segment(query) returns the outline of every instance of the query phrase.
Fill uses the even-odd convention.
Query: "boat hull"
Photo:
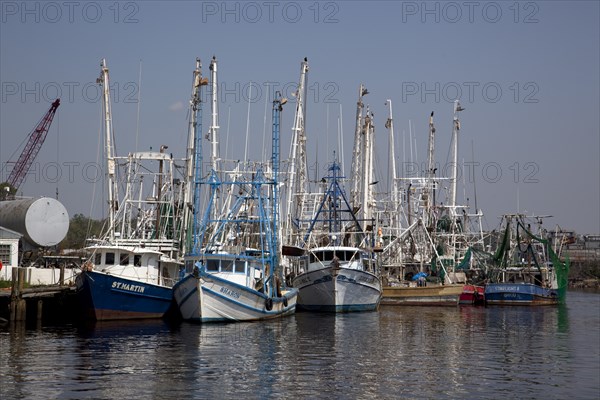
[[[485,305],[485,289],[483,286],[471,285],[464,285],[463,290],[459,297],[459,305]]]
[[[560,303],[557,290],[542,287],[531,283],[494,283],[486,285],[485,290],[485,299],[486,305],[554,305]]]
[[[298,275],[293,281],[293,286],[299,289],[298,302],[298,309],[303,310],[325,312],[339,312],[372,311],[377,310],[381,300],[381,281],[377,276],[369,272],[345,268],[326,267],[318,270],[311,271]]]
[[[84,271],[76,277],[77,292],[86,318],[100,321],[107,320],[162,318],[168,311],[173,297],[171,288],[123,278],[100,272],[92,271]]]
[[[271,319],[287,316],[295,312],[298,291],[294,289],[284,291],[280,297],[268,298],[265,294],[211,274],[203,274],[198,277],[188,275],[174,286],[173,293],[181,314],[184,320],[203,323],[214,322],[226,322],[253,321]],[[269,301],[271,305],[269,310]]]
[[[464,284],[449,284],[447,285],[435,285],[419,287],[393,286],[388,286],[383,288],[383,297],[381,303],[383,305],[412,305],[435,306],[456,306],[463,291]]]

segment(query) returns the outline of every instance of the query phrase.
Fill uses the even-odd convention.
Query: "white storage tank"
[[[68,213],[64,205],[57,200],[46,197],[34,199],[22,199],[6,201],[0,201],[0,226],[7,228],[22,234],[32,245],[45,247],[52,246],[57,244],[65,238],[69,228],[69,218]]]

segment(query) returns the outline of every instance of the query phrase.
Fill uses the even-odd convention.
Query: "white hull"
[[[174,297],[184,320],[196,322],[252,321],[276,318],[286,316],[295,312],[297,297],[297,289],[290,289],[283,292],[281,297],[269,298],[260,292],[213,275],[208,274],[197,278],[190,274],[174,287]],[[269,310],[268,302],[272,302]]]
[[[298,308],[314,311],[342,312],[353,311],[368,311],[377,310],[381,299],[382,290],[381,281],[375,274],[360,270],[340,267],[336,268],[330,266],[300,274],[293,281],[293,286],[299,290],[298,299]]]

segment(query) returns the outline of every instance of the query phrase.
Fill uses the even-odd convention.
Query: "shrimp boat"
[[[200,139],[195,141],[195,172],[193,243],[191,250],[185,257],[186,276],[173,287],[174,298],[184,320],[203,323],[265,320],[287,316],[295,312],[298,289],[285,287],[282,277],[282,269],[279,263],[277,203],[279,158],[279,125],[280,113],[285,100],[277,96],[273,103],[273,146],[271,178],[267,176],[261,166],[254,171],[232,171],[221,174],[214,167],[207,178],[201,177],[202,152]],[[201,187],[210,188],[210,195],[201,222],[199,217]],[[199,86],[195,86],[191,103],[197,105],[190,114],[195,115],[200,107]],[[219,196],[229,192],[229,198],[220,205]],[[195,76],[200,76],[200,65],[198,60]],[[222,213],[224,204],[233,204]],[[216,72],[215,59],[210,70]],[[219,175],[226,177],[222,181]],[[214,74],[212,81],[216,81]]]
[[[555,305],[565,302],[569,262],[568,256],[563,264],[553,250],[548,240],[543,238],[543,231],[541,227],[541,217],[536,217],[540,226],[538,235],[533,234],[523,214],[510,214],[504,216],[506,227],[501,241],[493,258],[496,264],[488,270],[489,282],[485,287],[485,299],[486,305]]]
[[[383,203],[385,207],[378,216],[378,220],[383,221],[382,252],[381,256],[384,281],[382,305],[393,305],[454,306],[478,301],[478,296],[484,294],[471,283],[472,268],[474,263],[470,248],[483,248],[483,231],[481,225],[482,212],[475,206],[475,213],[469,212],[470,207],[457,201],[458,149],[460,129],[460,113],[465,109],[455,100],[453,107],[454,112],[451,145],[452,162],[449,177],[440,176],[435,160],[435,137],[434,112],[429,115],[429,134],[426,168],[425,173],[419,176],[396,177],[395,163],[391,169],[391,200]],[[390,132],[390,160],[394,159],[393,125],[391,100],[387,100],[390,108],[387,126]]]
[[[105,120],[105,142],[108,178],[108,226],[102,238],[90,240],[92,244],[86,248],[90,256],[75,279],[84,317],[95,320],[158,318],[165,316],[172,303],[172,287],[179,275],[179,270],[184,266],[181,257],[183,228],[181,222],[185,208],[181,206],[185,185],[181,179],[175,178],[176,171],[174,158],[165,152],[167,146],[162,146],[159,152],[154,151],[130,153],[127,157],[117,157],[114,150],[110,101],[108,68],[104,59],[99,81],[103,86],[103,105]],[[117,181],[121,174],[124,179],[125,193],[119,198]],[[119,166],[124,166],[123,173],[119,174]]]
[[[328,166],[328,176],[321,179],[320,190],[311,190],[308,177],[305,123],[306,110],[305,105],[307,82],[308,61],[305,57],[301,64],[299,84],[295,93],[296,105],[288,166],[287,200],[283,253],[286,257],[286,281],[299,290],[298,308],[311,311],[340,312],[377,310],[381,299],[381,280],[373,246],[374,221],[370,206],[373,202],[370,184],[365,184],[365,204],[370,205],[362,208],[358,217],[348,201],[340,184],[342,178],[340,165],[334,155],[334,162]],[[359,171],[353,163],[353,175],[360,177],[361,182],[372,182],[373,159],[372,140],[373,132],[370,125],[365,130],[367,145],[361,153],[364,169]],[[366,229],[368,223],[370,231]]]
[[[277,232],[273,227],[273,220],[268,217],[268,208],[274,206],[265,196],[272,183],[267,180],[262,170],[258,169],[255,174],[253,181],[246,181],[239,179],[228,183],[239,188],[240,195],[225,216],[212,218],[210,206],[206,211],[204,221],[195,235],[196,246],[204,245],[198,253],[192,252],[185,257],[187,275],[173,287],[174,297],[184,320],[203,323],[265,320],[281,317],[294,313],[296,307],[297,289],[282,287],[281,268],[278,263],[277,240]],[[225,183],[218,181],[213,170],[211,181],[212,194],[210,204],[213,204],[218,191]]]
[[[352,211],[339,183],[340,166],[334,161],[329,168],[330,174],[326,179],[330,181],[328,188],[323,194],[316,213],[312,219],[303,240],[304,246],[295,249],[291,247],[284,248],[288,255],[295,253],[300,255],[295,258],[293,270],[292,286],[299,289],[298,308],[309,311],[332,312],[373,311],[378,309],[382,292],[381,281],[371,238],[362,228]],[[358,237],[363,247],[351,245],[353,239]]]

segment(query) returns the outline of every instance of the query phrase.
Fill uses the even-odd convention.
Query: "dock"
[[[69,321],[73,319],[76,313],[77,303],[75,298],[76,294],[76,290],[75,286],[64,284],[62,279],[58,285],[42,286],[36,287],[24,288],[25,274],[26,268],[18,267],[13,267],[12,274],[12,287],[10,291],[6,290],[0,290],[0,321],[6,321],[9,323],[22,323],[35,321],[39,322],[46,321],[58,322],[59,321]]]

